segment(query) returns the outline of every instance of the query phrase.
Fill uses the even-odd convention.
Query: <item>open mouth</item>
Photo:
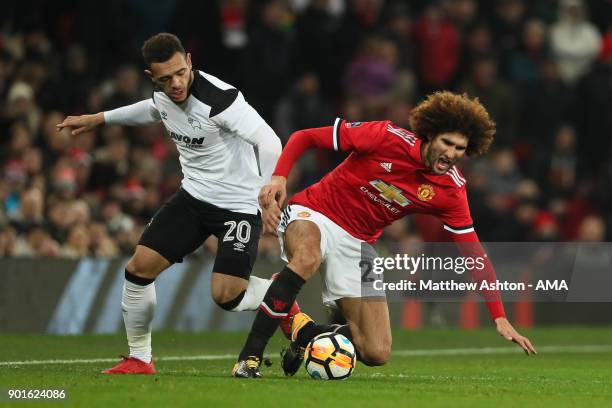
[[[443,172],[448,171],[452,164],[452,161],[443,157],[440,157],[436,162],[436,169]]]

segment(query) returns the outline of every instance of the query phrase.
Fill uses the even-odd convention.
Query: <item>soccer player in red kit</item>
[[[282,318],[286,316],[302,285],[316,273],[322,261],[327,262],[324,274],[323,300],[325,304],[339,306],[348,324],[343,326],[318,325],[302,312],[293,318],[291,346],[284,351],[282,365],[286,375],[294,375],[303,360],[303,348],[315,335],[330,331],[341,333],[354,342],[360,361],[367,365],[385,365],[391,351],[391,334],[388,307],[385,297],[366,297],[362,294],[360,261],[362,244],[375,242],[384,228],[396,220],[409,214],[422,213],[437,216],[442,220],[445,229],[456,243],[474,243],[466,247],[459,244],[460,251],[475,251],[483,253],[471,219],[466,193],[466,180],[454,164],[465,155],[479,155],[485,153],[493,141],[495,126],[484,107],[475,99],[449,92],[439,92],[431,95],[413,110],[410,120],[413,133],[398,127],[389,121],[350,123],[337,119],[333,126],[299,131],[291,136],[277,164],[271,183],[261,190],[259,198],[263,211],[264,231],[278,231],[284,256],[288,263],[269,288],[260,307],[245,345],[233,370],[235,377],[260,377],[259,365],[264,349]],[[349,151],[350,155],[320,181],[292,197],[281,215],[280,206],[286,197],[286,179],[293,165],[305,150],[312,147]],[[498,291],[488,291],[484,293],[487,307],[500,335],[518,344],[528,355],[537,353],[528,338],[519,334],[508,321]],[[475,280],[495,281],[495,271],[487,259],[483,272],[472,272]]]

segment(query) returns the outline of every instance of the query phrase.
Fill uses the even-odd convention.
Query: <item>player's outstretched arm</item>
[[[537,354],[536,350],[529,339],[519,334],[507,319],[499,291],[495,290],[483,290],[482,293],[484,297],[486,305],[496,325],[496,329],[502,337],[519,345],[527,355],[533,355]],[[487,281],[488,282],[496,282],[496,274],[493,266],[490,260],[486,255],[480,243],[480,239],[472,227],[470,231],[465,231],[458,233],[451,233],[451,237],[457,246],[463,257],[483,258],[485,267],[480,270],[476,269],[471,270],[472,279],[477,282]]]
[[[81,133],[90,131],[96,127],[104,124],[115,125],[135,126],[152,124],[161,121],[161,118],[152,99],[148,99],[112,110],[93,114],[78,116],[69,116],[61,123],[56,125],[58,132],[65,128],[71,129],[72,135],[77,135]]]
[[[515,343],[519,345],[524,351],[528,355],[534,355],[538,353],[528,338],[523,336],[519,334],[505,317],[500,317],[495,320],[497,330],[499,334],[507,340]]]
[[[65,118],[63,122],[56,125],[57,130],[60,131],[66,128],[70,129],[72,135],[76,135],[93,130],[96,127],[105,123],[104,115],[103,111],[98,113],[79,116],[69,116]]]
[[[334,148],[332,136],[333,134],[333,127],[329,127],[315,128],[296,131],[290,137],[279,158],[272,176],[281,176],[287,178],[293,166],[306,150],[315,147],[332,150]]]

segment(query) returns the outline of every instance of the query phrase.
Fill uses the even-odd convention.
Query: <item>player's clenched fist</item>
[[[65,118],[63,122],[56,125],[57,130],[60,131],[66,128],[71,129],[71,135],[77,135],[91,130],[97,126],[104,124],[104,116],[103,111],[99,113],[79,116],[69,116]]]

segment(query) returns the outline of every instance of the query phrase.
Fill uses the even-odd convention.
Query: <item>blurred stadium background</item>
[[[406,128],[411,108],[429,92],[445,88],[479,97],[499,125],[493,151],[483,159],[466,161],[462,168],[468,180],[472,215],[482,241],[611,241],[612,229],[612,2],[608,0],[412,0],[280,0],[262,1],[114,0],[101,2],[24,0],[4,4],[0,19],[0,273],[0,331],[67,333],[121,332],[120,291],[123,267],[149,218],[180,185],[181,175],[174,145],[159,126],[132,128],[112,126],[75,137],[54,128],[65,116],[113,109],[151,96],[151,82],[145,78],[139,49],[144,39],[160,30],[176,33],[193,56],[194,67],[209,72],[239,88],[284,141],[297,129],[330,125],[337,114],[350,121],[389,119]],[[186,263],[175,266],[160,277],[156,329],[196,330],[248,328],[252,315],[221,313],[210,300],[207,287],[215,241],[211,238]],[[430,324],[474,327],[488,318],[468,303],[449,309],[409,303],[394,306],[394,325],[414,328]],[[608,323],[609,314],[550,310],[539,318],[531,306],[508,307],[521,326],[543,323]],[[386,230],[382,240],[407,242],[440,240],[441,225],[434,219],[421,216],[399,221]],[[312,183],[341,161],[343,156],[313,150],[295,167],[289,184],[294,192]],[[255,274],[267,276],[278,269],[278,245],[275,238],[263,238]],[[320,311],[316,282],[300,298]]]

